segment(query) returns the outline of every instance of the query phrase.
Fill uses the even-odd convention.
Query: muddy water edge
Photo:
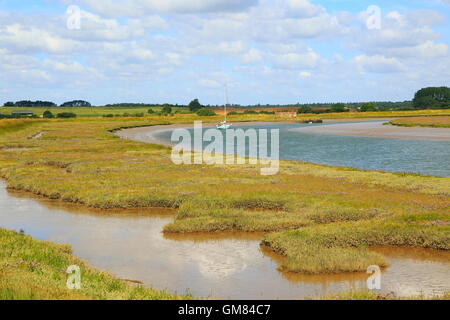
[[[298,299],[366,288],[367,274],[309,275],[279,272],[277,268],[282,257],[259,245],[262,234],[234,233],[179,235],[162,234],[163,227],[173,220],[176,211],[162,208],[119,210],[97,210],[53,200],[39,198],[28,193],[7,190],[4,182],[0,180],[0,227],[13,230],[23,230],[34,238],[72,245],[74,253],[94,267],[107,271],[122,279],[131,279],[153,288],[181,294],[189,293],[197,297],[210,297],[226,299]],[[386,255],[390,265],[382,273],[382,293],[393,293],[398,296],[410,296],[422,294],[430,296],[450,291],[450,252],[416,248],[372,248]]]

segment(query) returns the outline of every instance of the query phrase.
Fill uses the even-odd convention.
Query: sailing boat
[[[226,85],[225,86],[225,104],[224,108],[225,120],[216,125],[217,129],[222,130],[226,130],[231,128],[232,124],[228,123],[227,120],[227,107],[229,104],[228,93],[228,89]]]

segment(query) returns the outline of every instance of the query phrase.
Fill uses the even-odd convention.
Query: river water
[[[122,279],[137,280],[156,289],[165,289],[172,293],[190,293],[197,297],[210,297],[226,299],[294,299],[310,297],[354,289],[366,289],[367,273],[312,276],[277,272],[278,263],[282,258],[259,246],[261,236],[235,233],[186,236],[167,236],[162,233],[163,226],[172,221],[174,212],[166,209],[100,211],[52,200],[39,199],[27,193],[8,192],[5,183],[0,182],[0,227],[17,231],[21,229],[34,238],[72,245],[75,254],[93,266],[111,273]],[[382,273],[382,292],[393,292],[397,295],[404,296],[421,294],[438,295],[450,290],[450,252],[409,248],[375,248],[386,254],[391,265]]]
[[[333,123],[315,124],[252,124],[251,128],[262,129],[280,129],[280,159],[287,160],[296,160],[321,164],[354,168],[366,170],[379,170],[393,172],[405,172],[444,177],[450,177],[450,140],[437,140],[440,134],[450,138],[450,129],[416,128],[395,128],[399,131],[406,130],[408,135],[402,138],[402,133],[396,132],[397,138],[383,137],[352,136],[351,131],[358,127],[366,127],[370,133],[370,127],[381,132],[380,128],[385,121],[377,120],[337,124]],[[160,130],[154,133],[150,128],[147,136],[153,136],[159,140],[170,144],[173,130]],[[334,132],[330,130],[319,130],[326,126],[330,128],[339,126],[349,131],[350,135],[332,134],[318,134],[322,131]],[[242,156],[248,155],[248,146],[243,150],[235,150],[235,154]],[[249,129],[248,125],[244,126],[236,125],[233,129]],[[318,129],[310,132],[303,130],[308,127]],[[427,135],[426,140],[419,137],[425,133]],[[205,147],[211,142],[205,142]],[[223,144],[227,144],[226,138]]]

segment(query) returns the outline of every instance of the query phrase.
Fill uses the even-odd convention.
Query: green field
[[[112,107],[59,107],[49,108],[33,107],[29,108],[23,107],[24,108],[10,107],[0,107],[0,113],[10,115],[12,111],[21,110],[33,111],[37,116],[41,116],[47,110],[51,111],[55,115],[59,113],[69,112],[77,114],[78,117],[102,117],[105,115],[111,114],[121,116],[125,113],[132,115],[143,113],[148,116],[148,110],[151,109],[156,112],[161,112],[162,107],[155,106],[155,107],[124,108]],[[177,108],[173,108],[173,112],[187,112],[189,108],[182,107]]]
[[[150,108],[156,112],[160,112],[163,108],[159,106],[151,107],[126,108],[122,107],[59,107],[49,108],[33,107],[29,108],[5,107],[0,107],[0,114],[10,115],[12,111],[21,111],[19,110],[33,111],[35,115],[40,116],[47,110],[51,111],[54,115],[66,112],[74,113],[80,118],[102,117],[108,115],[122,116],[126,113],[130,116],[143,113],[146,116],[154,116],[147,113]],[[450,108],[443,110],[428,110],[406,111],[361,112],[313,114],[303,114],[299,115],[299,119],[329,119],[374,118],[408,117],[423,116],[443,116],[450,115]],[[273,115],[240,115],[234,116],[230,116],[230,119],[258,119],[262,117],[265,119],[281,119]],[[172,113],[180,113],[189,115],[189,109],[186,107],[176,107],[172,108]],[[223,114],[223,109],[213,109],[218,115]]]

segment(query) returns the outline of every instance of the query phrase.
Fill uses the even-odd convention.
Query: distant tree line
[[[370,102],[325,103],[287,104],[264,104],[248,105],[246,106],[235,104],[229,106],[233,108],[259,109],[264,108],[283,109],[297,109],[299,113],[347,112],[353,110],[364,112],[387,111],[393,110],[398,111],[406,110],[450,108],[450,88],[446,87],[428,87],[418,91],[412,101],[391,102],[393,101]],[[188,105],[170,104],[124,103],[108,104],[104,107],[117,108],[156,108],[162,108],[164,114],[171,114],[175,108],[188,108],[190,112],[195,113],[204,108],[222,108],[224,105],[209,105],[205,106],[200,103],[198,99],[194,99]],[[48,101],[34,101],[25,100],[14,102],[8,102],[3,105],[6,107],[58,107],[55,103]],[[82,100],[75,100],[61,104],[60,107],[92,107],[89,102]]]
[[[91,104],[89,102],[81,100],[76,100],[72,101],[66,102],[60,105],[62,107],[91,107]]]
[[[12,102],[8,102],[3,105],[6,107],[52,107],[56,107],[58,106],[54,103],[49,101],[37,101],[21,100],[23,101]]]
[[[49,101],[37,101],[21,100],[23,101],[11,102],[7,102],[3,105],[6,107],[25,107],[29,108],[34,107],[41,107],[45,108],[58,107],[58,105],[53,102]],[[89,102],[81,100],[76,100],[72,101],[66,102],[60,105],[60,107],[91,107],[91,104]]]
[[[387,102],[358,102],[336,103],[309,103],[303,104],[299,103],[295,104],[267,104],[245,105],[230,105],[231,108],[254,109],[270,108],[273,109],[280,109],[280,111],[286,111],[296,109],[301,113],[310,113],[311,110],[318,113],[333,112],[346,112],[352,110],[366,110],[367,108],[371,109],[375,108],[375,111],[400,110],[412,110],[414,109],[412,101],[394,102],[389,101]],[[208,105],[209,108],[223,108],[223,105],[218,105],[214,106]]]
[[[172,108],[184,108],[188,107],[186,105],[172,104],[166,103],[162,104],[158,104],[138,103],[118,103],[114,104],[108,104],[103,107],[114,108],[161,108],[165,106],[169,106]]]
[[[450,88],[446,87],[430,87],[419,90],[416,94],[413,100],[413,104],[414,108],[419,109],[446,109],[450,108]]]

